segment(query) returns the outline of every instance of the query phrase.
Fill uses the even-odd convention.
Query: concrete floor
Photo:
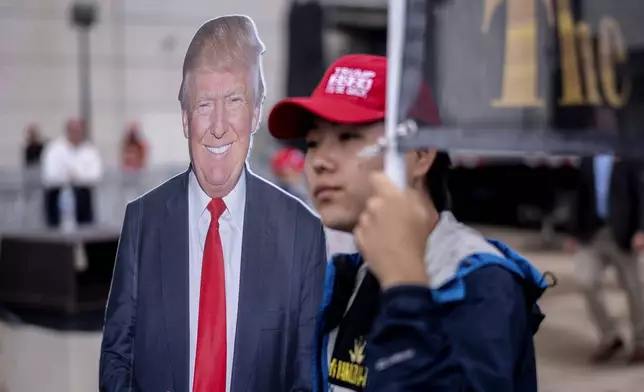
[[[98,391],[98,368],[101,336],[101,332],[56,332],[37,327],[29,326],[12,327],[0,323],[0,392],[88,392]]]
[[[644,366],[626,366],[624,355],[608,365],[600,367],[590,365],[588,359],[597,343],[596,331],[589,322],[582,297],[577,293],[573,279],[573,263],[570,257],[556,250],[536,250],[540,248],[538,237],[510,230],[483,230],[488,235],[503,239],[516,249],[520,250],[542,271],[551,271],[558,277],[558,285],[547,291],[540,301],[540,305],[546,317],[535,339],[537,354],[540,392],[644,392]],[[618,288],[613,271],[608,271],[606,279],[606,299],[614,317],[618,319],[625,337],[630,337],[628,327],[628,313],[624,296]]]
[[[629,367],[618,361],[606,367],[592,367],[588,365],[587,359],[596,342],[595,333],[587,318],[581,297],[576,293],[572,279],[572,264],[568,257],[556,251],[549,252],[530,250],[536,238],[514,231],[485,230],[488,234],[505,240],[531,259],[542,271],[547,270],[554,272],[559,279],[559,285],[546,293],[540,304],[547,316],[536,338],[539,372],[540,392],[638,392],[644,390],[644,367]],[[97,391],[97,372],[100,347],[100,333],[54,332],[31,326],[10,327],[0,322],[0,392],[80,392]],[[624,299],[609,275],[607,297],[616,317],[626,326],[627,313]]]
[[[566,258],[559,255],[538,255],[531,258],[540,268],[551,270],[561,278],[561,284],[545,295],[541,302],[542,307],[547,316],[541,329],[536,337],[539,365],[540,391],[547,392],[566,392],[570,391],[599,392],[638,392],[644,390],[644,366],[628,366],[624,364],[624,358],[616,358],[613,364],[601,367],[588,365],[588,358],[597,341],[597,335],[588,320],[583,301],[575,290],[571,277],[572,263]],[[618,318],[625,337],[631,337],[628,328],[628,312],[624,295],[617,287],[614,276],[609,276],[607,280],[606,299],[614,317]]]

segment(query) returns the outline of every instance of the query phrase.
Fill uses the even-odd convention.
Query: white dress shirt
[[[243,226],[245,206],[246,187],[245,172],[241,173],[240,179],[232,191],[223,198],[227,208],[219,219],[219,229],[223,248],[226,298],[227,351],[226,376],[226,391],[230,392],[239,295]],[[211,218],[207,206],[211,199],[202,189],[198,183],[196,176],[191,172],[189,178],[189,296],[190,348],[190,392],[193,387],[197,340],[201,275],[204,246]]]
[[[101,178],[103,174],[103,165],[98,151],[94,145],[89,142],[84,142],[75,147],[65,136],[48,142],[43,152],[42,165],[42,178],[43,184],[47,187],[59,187],[71,184],[85,186],[95,185]]]

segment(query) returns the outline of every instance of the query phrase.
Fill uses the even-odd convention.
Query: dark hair
[[[448,186],[448,174],[451,167],[451,160],[448,153],[443,151],[438,151],[432,165],[429,169],[425,177],[426,181],[425,184],[432,202],[439,213],[451,209],[451,199]]]

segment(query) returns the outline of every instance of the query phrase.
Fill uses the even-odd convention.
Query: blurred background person
[[[272,171],[277,180],[277,184],[280,188],[301,200],[308,205],[310,205],[310,201],[307,190],[303,173],[304,163],[304,156],[300,151],[294,148],[285,147],[277,151],[273,156],[271,162]]]
[[[61,194],[63,190],[70,189],[74,199],[73,208],[75,215],[75,219],[78,224],[90,224],[94,222],[93,190],[102,178],[103,172],[103,164],[96,146],[86,138],[84,121],[78,119],[71,119],[67,121],[65,134],[53,140],[47,144],[43,152],[42,173],[42,179],[45,190],[44,198],[46,218],[46,222],[49,227],[58,227],[61,222]]]
[[[40,165],[41,155],[44,147],[44,143],[39,129],[36,124],[31,124],[27,127],[26,134],[26,143],[24,147],[24,164],[26,168],[28,168]]]
[[[620,286],[626,295],[630,316],[630,325],[633,338],[632,351],[628,360],[633,363],[644,363],[644,298],[639,274],[638,255],[644,251],[644,168],[642,163],[615,159],[607,154],[583,159],[581,163],[572,223],[571,237],[566,240],[566,248],[576,259],[576,278],[582,290],[590,316],[600,336],[600,341],[591,357],[592,362],[603,363],[610,360],[627,346],[622,337],[615,318],[611,315],[603,297],[605,292],[601,287],[608,267],[615,268]]]
[[[147,165],[148,151],[148,146],[143,136],[137,123],[130,123],[127,126],[121,142],[121,163],[120,161],[121,169],[121,195],[125,198],[120,200],[127,202],[135,199],[141,194],[141,171],[145,169]]]
[[[121,149],[122,168],[126,171],[138,171],[142,169],[146,166],[147,152],[147,147],[139,129],[138,123],[130,123],[127,128],[123,140]]]

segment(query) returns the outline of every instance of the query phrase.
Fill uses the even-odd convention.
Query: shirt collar
[[[246,194],[246,180],[245,169],[243,169],[238,182],[229,194],[223,197],[226,206],[226,210],[223,217],[229,219],[235,227],[241,231],[243,227],[243,222]],[[191,170],[189,176],[189,185],[190,201],[196,207],[194,211],[196,215],[195,218],[198,219],[204,214],[211,199],[204,191],[199,184],[193,170]]]

